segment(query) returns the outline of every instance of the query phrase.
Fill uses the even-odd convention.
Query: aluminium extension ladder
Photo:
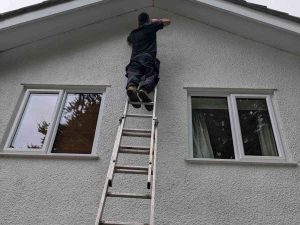
[[[154,225],[154,214],[155,180],[156,165],[157,143],[157,129],[158,121],[156,115],[156,108],[157,88],[155,88],[153,102],[145,103],[144,101],[139,103],[143,105],[153,105],[153,114],[128,114],[128,110],[129,104],[133,104],[138,102],[132,102],[128,99],[125,106],[124,112],[121,118],[116,137],[114,146],[108,171],[102,194],[96,219],[95,225]],[[107,221],[102,218],[107,197],[125,198],[144,199],[151,199],[150,210],[150,223],[132,222]],[[110,192],[109,189],[112,185],[113,178],[115,173],[122,173],[142,175],[148,175],[147,183],[147,187],[151,192],[142,194],[138,193],[126,193]],[[147,167],[124,165],[118,165],[118,156],[120,153],[129,154],[145,154],[149,155],[149,162]],[[141,129],[128,129],[124,127],[126,118],[137,118],[152,119],[151,130]],[[122,138],[123,136],[134,137],[146,137],[150,138],[150,146],[137,146],[121,145]]]

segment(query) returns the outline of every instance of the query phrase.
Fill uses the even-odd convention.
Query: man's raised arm
[[[158,19],[154,19],[156,18],[150,20],[152,21],[150,22],[155,23],[159,22],[163,23],[164,26],[167,26],[171,24],[171,20],[166,18]]]

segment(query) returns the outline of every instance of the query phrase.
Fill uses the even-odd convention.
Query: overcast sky
[[[268,6],[269,8],[274,9],[280,11],[286,12],[292,15],[300,17],[300,0],[247,0],[250,2]],[[38,2],[42,2],[45,0],[0,0],[1,1],[0,6],[0,13],[1,13],[13,10],[30,5],[40,3]]]

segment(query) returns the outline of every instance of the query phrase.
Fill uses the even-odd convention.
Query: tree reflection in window
[[[65,153],[86,154],[90,154],[92,150],[93,143],[96,127],[101,101],[101,94],[97,93],[68,93],[65,104],[57,131],[54,143],[52,149],[52,153]]]
[[[278,153],[273,131],[269,114],[267,104],[265,99],[257,99],[237,98],[237,102],[240,124],[245,155],[264,156],[278,156]]]
[[[40,133],[42,135],[40,139],[41,145],[35,145],[33,144],[27,145],[27,148],[34,149],[40,149],[40,146],[43,146],[50,123],[45,122],[47,121],[42,121],[42,122],[38,124],[38,133]]]

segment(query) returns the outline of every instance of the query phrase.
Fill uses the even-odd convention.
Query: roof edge
[[[298,55],[300,55],[300,48],[299,44],[300,38],[300,24],[292,21],[281,18],[235,4],[225,0],[154,0],[156,7],[200,22],[245,38],[268,45],[269,46]]]
[[[74,0],[47,0],[49,1],[44,1],[40,3],[32,5],[31,5],[14,10],[10,11],[0,14],[0,21],[1,21],[17,16],[27,13],[29,13],[38,10],[53,6],[64,3],[69,2]]]
[[[300,23],[293,21],[267,13],[261,11],[255,10],[251,8],[242,6],[242,5],[231,2],[231,0],[215,0],[214,1],[210,0],[185,0],[186,2],[190,2],[196,4],[203,4],[217,9],[221,11],[223,11],[246,18],[250,20],[255,21],[259,23],[265,24],[272,27],[275,27],[282,30],[289,32],[291,32],[297,35],[300,35]],[[233,1],[240,1],[238,0],[232,0]]]
[[[248,2],[244,0],[222,0],[225,1],[229,2],[245,7],[268,14],[281,18],[292,21],[298,23],[300,23],[300,18],[292,15],[285,12],[280,11],[269,8],[266,6],[253,3]]]
[[[57,16],[65,14],[86,8],[94,5],[95,6],[99,4],[104,4],[109,2],[112,0],[80,0],[76,1],[72,0],[57,0],[61,3],[52,3],[47,6],[39,6],[34,10],[32,10],[27,13],[22,13],[18,15],[9,17],[3,20],[0,20],[0,32],[5,30],[12,29],[17,27],[21,27],[28,24],[47,19]]]

